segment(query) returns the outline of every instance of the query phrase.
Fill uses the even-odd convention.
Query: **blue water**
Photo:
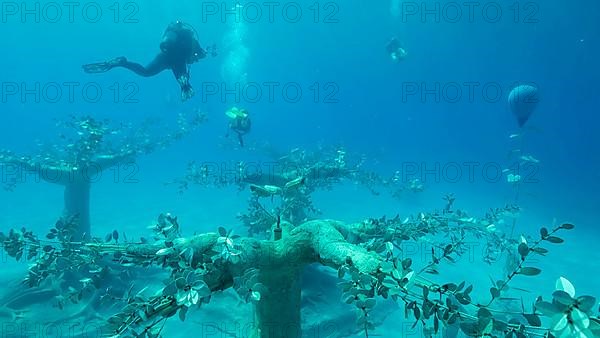
[[[268,143],[283,152],[298,147],[314,150],[318,145],[343,147],[349,154],[363,155],[368,169],[387,177],[414,164],[435,171],[422,177],[427,190],[398,200],[384,194],[374,197],[363,187],[348,183],[315,194],[315,203],[323,212],[323,216],[350,222],[383,215],[406,215],[443,207],[442,196],[452,192],[457,196],[457,206],[477,215],[514,200],[514,191],[504,178],[493,182],[483,176],[482,165],[508,166],[507,154],[516,147],[540,160],[530,182],[523,184],[518,204],[524,209],[516,227],[519,233],[536,235],[539,227],[570,221],[578,227],[539,264],[548,269],[532,283],[549,295],[558,276],[568,277],[582,294],[596,294],[600,257],[595,246],[600,234],[596,215],[600,200],[600,146],[598,108],[599,2],[591,1],[566,2],[551,0],[540,2],[519,2],[519,10],[507,3],[493,3],[504,11],[498,22],[489,22],[477,9],[472,23],[464,16],[455,23],[442,13],[438,24],[434,16],[392,15],[388,1],[316,3],[320,10],[302,3],[303,15],[293,24],[276,9],[273,22],[269,22],[266,8],[258,3],[264,16],[255,23],[207,13],[207,2],[187,1],[174,4],[150,2],[119,3],[119,13],[106,4],[97,4],[104,12],[95,24],[78,10],[70,21],[64,6],[61,19],[54,22],[42,12],[38,24],[34,15],[9,12],[9,3],[2,3],[2,46],[0,147],[21,154],[35,153],[38,143],[59,143],[57,121],[74,114],[110,119],[114,123],[139,123],[148,117],[159,118],[165,129],[175,129],[177,114],[200,110],[209,118],[196,132],[170,147],[138,158],[135,184],[104,176],[92,189],[92,227],[100,237],[115,227],[133,236],[143,236],[158,214],[166,211],[179,215],[185,235],[212,230],[221,225],[245,231],[235,216],[245,210],[249,192],[231,188],[217,189],[194,186],[181,196],[175,186],[163,184],[185,174],[187,162],[263,159],[249,149]],[[82,73],[81,65],[123,55],[144,65],[155,56],[164,27],[177,18],[195,26],[203,47],[216,43],[220,53],[191,66],[191,81],[197,93],[190,101],[180,102],[178,85],[169,70],[147,79],[120,68],[100,75]],[[31,180],[18,186],[14,192],[0,191],[2,230],[23,226],[43,232],[59,218],[62,206],[62,190],[56,186]],[[533,83],[539,88],[540,102],[527,125],[523,147],[508,136],[520,132],[506,100],[513,83]],[[250,147],[239,149],[234,139],[224,138],[228,122],[224,112],[233,106],[245,107],[252,114],[253,130],[245,138]],[[258,100],[242,93],[239,102],[234,96],[206,93],[215,85],[231,86],[243,77],[247,84],[258,86],[264,95]],[[408,53],[407,58],[395,64],[385,52],[385,45],[393,35],[399,37]],[[70,103],[65,82],[102,88],[102,96],[94,103],[77,88]],[[303,90],[299,102],[293,102],[279,90],[287,84]],[[458,180],[451,180],[438,170],[457,163],[463,170]],[[463,90],[455,101],[453,92],[435,91],[422,97],[423,89],[437,86]],[[22,88],[62,88],[62,98],[33,89],[36,94],[22,92]],[[485,85],[501,89],[498,100],[489,100],[480,89]],[[467,179],[465,162],[477,163],[473,180]],[[268,99],[266,83],[277,83],[273,101]],[[464,83],[478,83],[472,100]],[[487,282],[487,272],[483,269],[477,281]],[[442,2],[425,1],[430,8]],[[19,86],[16,95],[7,90]],[[417,93],[406,91],[417,86]],[[33,9],[37,2],[27,1]]]

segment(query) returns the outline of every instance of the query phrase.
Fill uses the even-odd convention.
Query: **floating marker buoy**
[[[511,90],[508,99],[510,106],[510,108],[517,120],[519,127],[523,127],[528,120],[535,109],[539,101],[538,94],[538,90],[536,87],[529,85],[519,85]]]

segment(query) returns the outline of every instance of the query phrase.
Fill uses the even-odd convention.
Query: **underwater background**
[[[475,215],[515,202],[515,189],[504,176],[491,180],[481,168],[507,168],[514,164],[508,155],[516,148],[540,161],[527,172],[531,179],[520,185],[518,204],[522,209],[514,232],[536,236],[539,228],[570,221],[577,228],[564,236],[565,241],[537,263],[544,272],[535,278],[515,280],[515,286],[535,291],[526,297],[552,293],[556,279],[562,276],[574,283],[578,293],[597,295],[600,282],[600,229],[596,221],[600,200],[599,74],[598,1],[481,2],[479,8],[491,3],[503,11],[496,21],[475,9],[472,21],[461,2],[462,16],[456,20],[447,13],[425,16],[405,12],[410,5],[445,6],[450,2],[337,1],[293,4],[303,10],[296,23],[276,9],[270,21],[263,3],[239,1],[242,6],[257,6],[264,11],[258,20],[221,18],[221,10],[235,5],[229,2],[186,1],[172,2],[116,2],[117,10],[102,2],[95,5],[104,11],[95,23],[76,9],[70,21],[65,6],[58,20],[47,19],[53,9],[39,17],[10,13],[7,1],[2,3],[1,106],[0,147],[23,155],[37,152],[39,145],[60,142],[56,121],[86,115],[119,123],[138,124],[148,118],[157,119],[156,135],[176,126],[177,114],[195,111],[205,112],[208,121],[188,136],[166,148],[137,158],[134,182],[115,178],[110,170],[91,189],[91,219],[94,235],[102,236],[116,228],[130,238],[145,236],[159,213],[168,212],[178,216],[185,236],[214,230],[222,225],[244,235],[246,231],[236,216],[245,211],[250,192],[233,187],[217,188],[191,185],[182,195],[171,181],[184,175],[189,161],[220,163],[235,171],[231,161],[266,161],[259,148],[266,144],[284,154],[296,147],[314,151],[320,146],[341,148],[364,159],[364,167],[385,177],[414,167],[425,189],[421,192],[405,192],[399,197],[384,193],[375,195],[361,185],[349,181],[313,195],[322,217],[355,223],[369,217],[402,216],[442,208],[444,195],[454,193],[457,207]],[[120,56],[146,64],[156,55],[163,30],[174,20],[186,21],[196,29],[202,46],[217,45],[218,54],[191,66],[191,81],[197,95],[181,103],[178,85],[169,71],[145,79],[121,68],[99,76],[82,73],[81,65]],[[29,179],[11,191],[0,191],[0,222],[3,231],[23,226],[43,234],[61,216],[63,201],[61,187]],[[518,141],[509,136],[521,133],[506,100],[515,83],[533,83],[539,88],[540,102]],[[234,299],[208,305],[206,317],[167,324],[166,337],[191,336],[203,319],[251,314],[249,307],[238,307]],[[477,258],[444,269],[444,276],[485,285],[477,291],[487,295],[489,275],[502,275],[502,267],[485,265]],[[352,312],[333,300],[340,296],[333,283],[306,310],[307,321],[319,321],[319,310],[334,318],[352,317]],[[241,149],[233,138],[225,138],[228,120],[224,112],[235,105],[249,110],[254,126]],[[206,93],[207,87],[236,84],[257,84],[263,91],[261,98]],[[406,336],[403,311],[390,311],[375,332],[386,337]],[[9,93],[13,83],[31,88],[57,83],[64,93],[53,101],[48,94]],[[2,257],[3,284],[21,278],[28,265]],[[91,102],[78,88],[69,101],[64,83],[91,84],[103,90],[98,102]],[[385,46],[396,35],[409,55],[398,63],[391,60]],[[287,83],[303,91],[296,103],[279,90]],[[266,83],[278,83],[272,100],[268,99]],[[23,1],[23,5],[44,8],[51,2]],[[455,169],[462,168],[456,179],[441,168]],[[362,336],[361,332],[339,331],[338,336]],[[476,163],[472,180],[464,163]],[[471,98],[465,83],[478,83]],[[492,100],[480,89],[487,84],[491,89]],[[207,14],[207,6],[217,5],[217,14]],[[497,227],[510,233],[510,222]],[[414,254],[426,265],[425,253]]]

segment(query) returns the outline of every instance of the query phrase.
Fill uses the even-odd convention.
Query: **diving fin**
[[[191,98],[195,95],[195,93],[192,87],[188,84],[189,85],[182,86],[181,91],[181,99],[182,101],[186,101]]]
[[[83,65],[82,67],[85,73],[103,73],[108,71],[117,66],[124,64],[128,60],[124,57],[118,57],[106,62],[94,63]]]

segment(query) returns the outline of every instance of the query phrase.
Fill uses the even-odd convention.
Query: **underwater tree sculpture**
[[[135,135],[125,137],[119,141],[110,138],[123,133],[121,129],[111,129],[106,121],[98,121],[90,117],[73,118],[66,124],[76,132],[78,138],[63,148],[54,145],[54,149],[33,157],[17,156],[7,151],[0,151],[0,163],[15,169],[12,178],[12,185],[24,181],[27,173],[34,173],[37,178],[49,183],[57,184],[64,187],[64,207],[63,216],[68,218],[73,216],[77,217],[77,229],[73,234],[74,240],[89,239],[91,234],[90,215],[90,195],[92,183],[108,169],[120,165],[130,173],[135,173],[134,159],[139,155],[149,153],[160,147],[164,147],[194,130],[203,120],[203,114],[196,113],[189,121],[182,115],[178,118],[178,130],[172,134],[163,135],[159,138],[151,141],[145,129],[137,130]],[[119,146],[112,146],[113,141]]]
[[[357,325],[363,328],[367,337],[375,329],[370,316],[377,297],[390,298],[405,305],[407,319],[410,315],[415,324],[421,324],[426,335],[436,334],[443,327],[458,327],[469,336],[503,335],[508,337],[549,336],[582,332],[587,338],[600,333],[600,319],[593,314],[596,299],[588,296],[576,296],[566,281],[558,285],[552,303],[538,297],[531,311],[523,305],[519,313],[492,306],[503,301],[510,282],[518,276],[536,276],[541,269],[528,265],[531,257],[543,255],[548,251],[541,245],[563,242],[557,235],[558,231],[574,229],[571,224],[566,223],[551,229],[542,228],[538,237],[514,241],[495,230],[494,225],[507,209],[492,209],[484,218],[478,219],[450,207],[442,212],[424,213],[404,219],[369,219],[352,225],[332,220],[315,220],[296,226],[283,222],[272,225],[281,229],[281,235],[267,240],[238,237],[220,226],[218,232],[181,237],[177,217],[161,214],[154,228],[156,242],[101,243],[97,242],[77,244],[77,250],[73,250],[73,244],[65,241],[48,244],[25,229],[0,235],[0,241],[10,257],[20,257],[28,250],[27,258],[39,256],[25,281],[39,281],[45,278],[56,278],[57,273],[52,268],[58,260],[66,260],[67,269],[85,262],[89,277],[82,280],[86,287],[100,280],[107,260],[116,262],[124,267],[158,265],[170,271],[170,277],[159,291],[148,296],[145,288],[139,291],[130,290],[122,298],[124,305],[120,312],[110,317],[102,331],[103,336],[159,337],[167,319],[177,314],[181,320],[185,320],[189,310],[210,301],[212,293],[234,288],[243,301],[255,303],[255,315],[249,337],[274,338],[297,336],[301,333],[300,302],[300,271],[309,264],[317,263],[337,270],[344,293],[343,300],[357,308]],[[474,286],[464,283],[436,282],[426,277],[436,275],[440,264],[453,261],[468,250],[468,237],[486,240],[486,258],[498,257],[497,253],[518,246],[518,258],[512,271],[491,286],[489,302],[476,302],[470,297]],[[401,259],[397,251],[405,241],[420,241],[429,236],[442,236],[447,244],[434,244],[431,248],[431,262],[420,268],[414,267],[410,258]],[[552,317],[554,322],[550,327],[542,327],[542,317]],[[65,230],[63,226],[50,232],[61,233]],[[78,299],[76,290],[72,290],[73,299]]]
[[[417,193],[423,191],[424,187],[419,179],[408,180],[397,171],[391,178],[385,178],[376,173],[363,169],[364,156],[351,156],[360,158],[349,160],[345,150],[341,148],[320,148],[312,152],[297,148],[284,155],[270,148],[268,154],[271,160],[263,163],[252,163],[238,162],[230,166],[236,169],[224,173],[216,163],[209,162],[200,164],[190,162],[185,176],[169,183],[178,185],[179,193],[186,191],[191,184],[221,188],[225,186],[237,185],[240,190],[249,187],[252,193],[247,213],[238,217],[248,227],[250,235],[270,235],[271,225],[278,220],[284,220],[296,225],[315,217],[321,213],[312,203],[311,194],[318,190],[330,190],[336,184],[347,182],[363,186],[375,195],[380,195],[380,189],[389,190],[393,197],[398,198],[406,191]],[[260,200],[265,201],[270,200],[275,207],[269,208]]]
[[[375,195],[380,195],[379,189],[383,188],[389,190],[392,196],[399,197],[403,191],[421,192],[425,188],[418,178],[404,177],[400,171],[396,171],[391,177],[384,177],[374,172],[366,170],[364,166],[366,161],[365,156],[348,155],[345,149],[337,147],[333,148],[326,148],[320,147],[313,151],[296,148],[283,155],[270,148],[267,154],[271,159],[264,162],[252,163],[238,162],[233,166],[237,169],[237,173],[230,175],[223,174],[210,162],[199,165],[192,161],[188,166],[186,176],[171,182],[179,184],[179,193],[183,192],[192,184],[221,187],[228,185],[238,185],[241,189],[248,185],[284,187],[288,182],[303,177],[310,190],[323,189],[329,189],[336,183],[347,181],[362,185]]]

